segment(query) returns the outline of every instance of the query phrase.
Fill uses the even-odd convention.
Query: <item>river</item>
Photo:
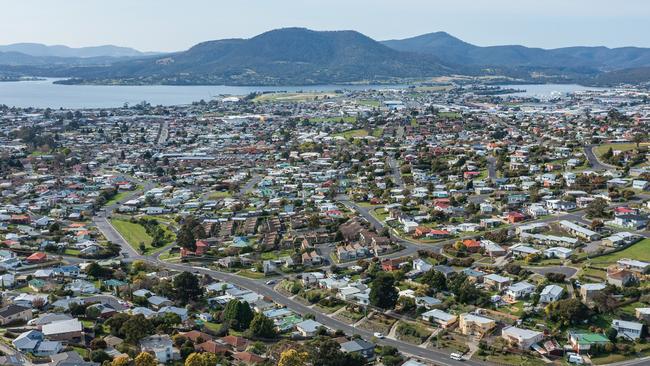
[[[279,91],[295,92],[300,91],[331,91],[343,89],[354,90],[404,88],[408,85],[335,85],[267,87],[259,86],[178,86],[158,85],[136,86],[102,85],[61,85],[52,83],[57,79],[45,79],[32,81],[0,82],[0,104],[19,107],[56,108],[104,108],[119,107],[126,103],[133,105],[145,100],[153,105],[182,105],[201,100],[209,100],[219,95],[244,95],[254,92]],[[510,95],[549,97],[557,93],[566,93],[579,90],[586,90],[593,89],[578,85],[544,84],[542,85],[520,85],[502,86],[520,89],[526,89],[526,93],[516,93]]]
[[[135,104],[146,101],[154,105],[179,105],[188,104],[202,99],[208,101],[219,95],[246,95],[252,92],[283,91],[291,92],[304,91],[331,91],[344,89],[355,90],[404,88],[404,85],[335,85],[266,87],[262,86],[181,86],[159,85],[133,86],[109,85],[62,85],[52,83],[57,79],[45,79],[43,80],[8,82],[0,82],[0,104],[19,107],[56,108],[102,108],[121,107],[124,103]]]

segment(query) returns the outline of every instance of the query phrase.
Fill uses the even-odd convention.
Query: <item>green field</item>
[[[280,257],[291,256],[294,252],[293,250],[289,249],[284,249],[286,250],[274,251],[260,253],[262,254],[260,256],[262,260],[276,260],[280,258]]]
[[[373,128],[372,136],[376,138],[382,137],[384,129],[382,128],[375,128],[374,130]]]
[[[355,122],[357,118],[352,116],[336,116],[334,117],[317,117],[309,118],[310,123],[311,122],[318,123],[351,123]]]
[[[128,196],[128,195],[133,192],[126,191],[122,191],[122,192],[117,193],[113,198],[108,201],[107,201],[105,205],[108,206],[115,204],[119,202]]]
[[[231,197],[232,195],[230,192],[226,191],[214,191],[209,194],[208,198],[214,200],[214,199],[227,198]]]
[[[599,145],[594,147],[594,153],[597,157],[601,157],[605,153],[611,148],[615,151],[627,151],[631,150],[636,149],[636,143],[614,143],[610,144],[605,144]],[[642,143],[638,146],[650,147],[650,143],[646,142],[647,143]]]
[[[338,95],[335,93],[266,93],[257,96],[254,99],[255,102],[302,102],[311,101],[319,99],[332,98]]]
[[[360,105],[362,105],[375,108],[380,106],[381,105],[379,101],[378,100],[368,99],[361,99],[356,102]]]
[[[461,114],[457,112],[439,112],[438,115],[438,117],[451,119],[457,119],[461,118]]]
[[[618,260],[624,258],[629,258],[648,262],[650,259],[650,239],[645,239],[627,248],[618,252],[597,257],[590,260],[591,265],[597,267],[606,267],[614,263]]]
[[[146,232],[143,226],[127,221],[116,219],[112,219],[111,223],[115,228],[133,248],[140,252],[139,245],[140,247],[140,243],[144,243],[145,247],[145,252],[154,249],[151,245],[152,239]]]
[[[364,129],[356,129],[354,130],[350,130],[340,133],[333,135],[336,136],[341,136],[345,138],[346,139],[357,137],[363,137],[368,136],[368,132]]]

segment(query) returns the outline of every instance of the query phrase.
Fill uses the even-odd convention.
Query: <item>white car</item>
[[[276,283],[276,281],[274,280],[270,280],[266,282],[266,285],[272,285]]]
[[[373,336],[379,339],[383,339],[385,336],[383,334],[379,332],[376,332],[372,335],[375,335]]]
[[[458,353],[451,353],[450,356],[450,358],[454,360],[461,361],[463,360],[462,355]]]

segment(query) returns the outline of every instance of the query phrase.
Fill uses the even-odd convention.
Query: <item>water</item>
[[[566,95],[566,94],[578,91],[595,90],[606,90],[603,88],[591,87],[587,87],[575,84],[528,84],[524,85],[499,85],[503,88],[506,89],[510,88],[520,90],[525,90],[525,92],[506,94],[512,96],[531,97],[535,97],[544,99]]]
[[[19,107],[57,108],[102,108],[121,107],[124,103],[135,104],[146,101],[154,105],[182,105],[203,99],[207,101],[218,95],[246,95],[252,92],[279,91],[295,92],[300,91],[331,91],[343,89],[354,90],[404,88],[404,85],[344,85],[297,86],[265,87],[253,86],[249,87],[231,86],[171,86],[161,85],[139,86],[91,85],[66,85],[52,84],[56,79],[10,82],[0,82],[0,104]]]
[[[0,82],[0,104],[19,107],[58,108],[102,108],[121,107],[124,103],[135,104],[146,101],[154,105],[182,105],[201,100],[209,100],[218,95],[245,95],[252,92],[281,91],[293,92],[302,91],[332,91],[341,89],[354,90],[406,88],[408,85],[335,85],[270,87],[252,86],[175,86],[153,85],[147,86],[63,85],[53,84],[56,78],[36,81]],[[547,98],[581,90],[603,90],[601,89],[568,84],[543,84],[539,85],[504,85],[503,88],[525,89],[527,92],[510,94],[516,96],[532,96],[542,98]]]

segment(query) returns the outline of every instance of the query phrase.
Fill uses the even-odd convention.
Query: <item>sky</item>
[[[482,46],[510,44],[520,44],[533,47],[551,48],[580,45],[617,47],[626,46],[650,47],[650,1],[644,0],[408,0],[229,0],[18,0],[3,0],[0,15],[0,44],[31,42],[50,44],[63,44],[74,47],[110,44],[132,47],[144,51],[171,51],[184,50],[201,41],[228,38],[248,38],[272,29],[297,26],[318,30],[356,30],[378,40],[403,38],[436,31],[445,31],[470,43]]]

